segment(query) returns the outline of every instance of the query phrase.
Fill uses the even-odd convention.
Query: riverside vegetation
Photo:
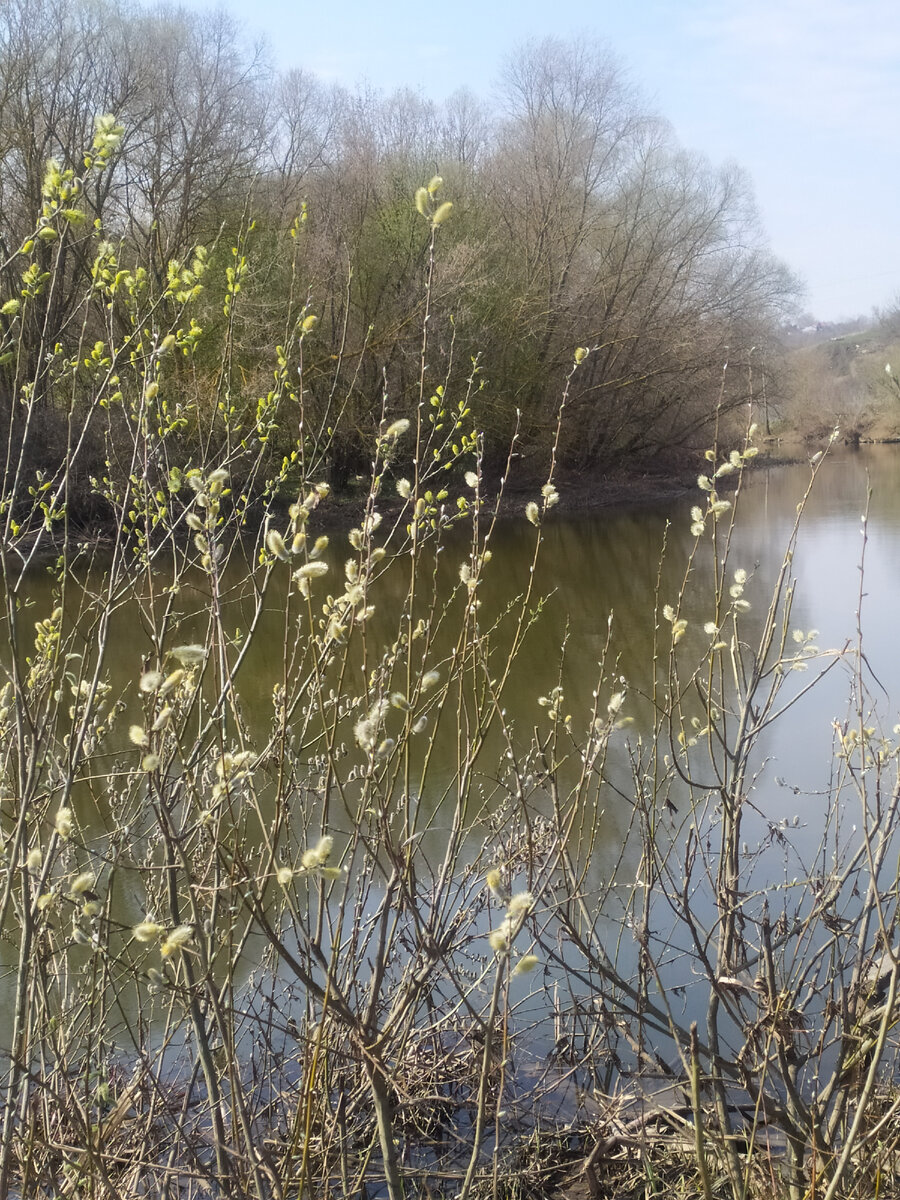
[[[319,328],[304,346],[305,403],[310,422],[331,430],[326,478],[337,489],[368,470],[385,382],[397,416],[412,417],[416,401],[426,244],[408,196],[439,171],[454,202],[453,236],[444,249],[431,320],[433,371],[478,357],[481,379],[493,383],[478,403],[486,470],[492,486],[500,475],[519,410],[518,473],[536,481],[555,435],[555,410],[575,345],[593,350],[570,386],[569,420],[557,446],[562,468],[589,476],[610,466],[684,459],[684,448],[703,449],[720,393],[722,363],[733,364],[721,404],[736,410],[747,400],[750,372],[775,411],[783,390],[777,328],[796,298],[797,284],[766,247],[747,178],[733,165],[720,169],[678,146],[667,123],[650,110],[608,48],[589,39],[526,43],[505,64],[493,109],[465,91],[439,105],[408,91],[389,96],[328,88],[300,70],[278,74],[224,12],[200,14],[160,5],[147,10],[125,0],[7,0],[0,8],[0,209],[3,231],[0,283],[10,297],[18,291],[18,262],[8,252],[27,240],[42,209],[45,162],[80,168],[97,113],[114,112],[124,129],[115,159],[83,182],[80,237],[70,228],[59,246],[36,242],[35,270],[54,268],[55,286],[34,298],[19,330],[30,377],[43,388],[46,349],[76,341],[96,243],[85,235],[97,219],[116,246],[117,269],[145,270],[158,294],[174,261],[189,266],[197,243],[208,247],[210,266],[193,313],[206,332],[180,376],[181,393],[205,413],[221,400],[221,348],[227,339],[233,402],[270,391],[270,342],[280,340],[299,298],[312,295]],[[86,478],[103,470],[102,446],[83,448],[82,492],[71,486],[69,507],[87,522],[101,513]],[[46,413],[47,468],[66,437],[62,400]],[[228,270],[242,300],[228,316],[223,311]],[[111,310],[117,339],[125,333],[117,297]],[[191,454],[193,425],[181,430]]]
[[[155,270],[121,263],[117,246],[86,225],[83,199],[110,168],[124,131],[102,116],[83,170],[46,165],[36,226],[4,261],[2,357],[9,375],[0,556],[4,618],[0,911],[4,953],[13,967],[0,1142],[0,1196],[281,1196],[544,1195],[579,1174],[595,1194],[819,1198],[892,1194],[900,1174],[895,1076],[898,746],[874,716],[861,645],[827,657],[791,622],[792,558],[802,525],[802,503],[771,595],[756,595],[752,563],[732,561],[743,477],[755,454],[752,419],[738,445],[711,448],[690,519],[694,547],[677,594],[659,595],[651,689],[638,698],[610,660],[599,662],[591,710],[568,713],[563,670],[528,731],[511,723],[503,700],[544,602],[531,583],[499,613],[492,606],[492,545],[518,435],[496,497],[485,499],[479,362],[457,366],[450,322],[437,320],[439,243],[454,214],[436,176],[405,200],[426,243],[414,390],[399,412],[383,387],[361,519],[348,532],[324,534],[330,444],[351,401],[338,365],[322,412],[305,384],[318,316],[298,277],[264,394],[250,402],[234,348],[249,261],[239,238],[219,283],[203,248]],[[767,775],[760,739],[833,667],[849,671],[853,715],[837,731],[817,853],[790,879],[772,879],[767,849],[794,836],[783,823],[757,822]],[[555,1046],[545,1085],[572,1074],[600,1107],[571,1126],[549,1128],[512,1117],[519,1059],[535,1046]],[[290,576],[275,683],[261,735],[241,701],[242,668],[255,644],[273,580]],[[571,351],[544,474],[523,514],[538,562],[573,395],[596,350]],[[639,869],[599,878],[592,866],[598,816],[612,796],[631,813],[627,847]],[[615,1100],[648,1065],[665,1066],[675,1100],[637,1124],[619,1119]],[[127,690],[113,691],[107,654],[110,625],[126,603],[140,615]],[[72,240],[90,268],[61,345],[45,316],[65,281]],[[386,571],[407,579],[389,637],[372,635]],[[109,545],[88,540],[68,501],[75,491],[105,511]],[[35,612],[29,582],[40,564],[56,581],[53,608]],[[192,363],[209,337],[205,360],[218,362],[214,389],[192,388]],[[201,286],[220,296],[222,319],[210,330],[200,324]],[[47,467],[44,439],[50,425],[62,434],[56,466]],[[439,586],[438,554],[457,557],[452,587]],[[434,768],[438,741],[455,748],[452,771]],[[625,784],[606,769],[613,748],[629,766]],[[628,724],[639,702],[653,714],[646,730]],[[329,535],[343,547],[339,570],[326,552]],[[682,1018],[685,986],[697,1018]]]

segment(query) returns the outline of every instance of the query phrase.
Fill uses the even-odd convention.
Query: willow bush
[[[652,690],[643,698],[602,661],[590,713],[567,713],[564,670],[526,732],[509,718],[504,697],[527,678],[528,631],[545,601],[533,588],[544,524],[559,498],[554,477],[570,389],[565,383],[545,482],[519,515],[534,537],[530,581],[512,604],[497,604],[492,546],[505,495],[484,496],[478,362],[460,370],[448,346],[433,346],[433,304],[443,223],[452,213],[437,176],[409,199],[429,236],[414,415],[398,415],[387,390],[360,508],[336,530],[325,473],[332,438],[352,397],[335,388],[327,415],[307,412],[303,360],[318,317],[303,288],[273,351],[267,391],[253,393],[230,354],[248,256],[238,241],[217,287],[223,304],[212,335],[196,317],[211,258],[201,246],[161,278],[120,264],[116,246],[81,216],[85,178],[49,163],[38,226],[4,266],[21,284],[3,303],[6,425],[1,559],[4,618],[0,921],[11,1002],[5,1019],[0,1195],[354,1196],[382,1186],[389,1196],[546,1194],[564,1171],[583,1171],[596,1189],[681,1185],[708,1196],[850,1196],[895,1186],[897,1119],[891,1062],[895,1005],[897,741],[880,734],[865,687],[861,647],[822,659],[813,633],[791,628],[792,568],[801,510],[772,595],[756,596],[752,564],[732,562],[732,534],[754,443],[713,451],[691,519],[695,545],[680,595],[660,596]],[[855,716],[839,728],[818,856],[792,881],[774,886],[767,846],[791,841],[791,826],[755,819],[766,810],[764,734],[830,668],[851,669]],[[91,254],[91,282],[77,309],[77,353],[42,344],[38,358],[20,353],[24,323],[57,287],[65,246]],[[549,1092],[570,1072],[602,1105],[573,1132],[515,1116],[519,1061],[539,1059]],[[623,1130],[614,1106],[650,1061],[668,1073],[670,1132],[646,1122]],[[600,816],[611,799],[631,812],[620,871],[600,880],[594,861]],[[84,175],[103,174],[122,131],[102,117]],[[204,361],[219,361],[214,390],[190,388],[195,354],[209,335]],[[246,687],[246,665],[255,654],[269,664],[272,692],[262,699]],[[70,501],[88,494],[106,535],[89,538]],[[63,439],[55,470],[32,465],[50,427]],[[52,576],[53,606],[40,612],[33,601],[35,571]],[[112,629],[126,620],[130,659],[113,662]],[[568,371],[571,382],[591,356],[578,348]],[[101,446],[103,471],[83,475]]]

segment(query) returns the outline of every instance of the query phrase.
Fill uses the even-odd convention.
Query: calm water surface
[[[676,602],[693,541],[689,513],[700,493],[664,506],[606,510],[580,519],[551,518],[546,524],[534,595],[546,597],[541,618],[530,627],[518,669],[504,698],[509,716],[525,741],[547,715],[537,702],[563,677],[566,713],[572,713],[576,730],[587,722],[608,638],[607,670],[628,682],[627,709],[640,731],[649,728],[649,705],[640,698],[652,689],[657,581],[660,605]],[[803,522],[794,568],[797,581],[791,627],[819,631],[816,643],[825,651],[855,643],[861,591],[864,650],[879,682],[872,684],[882,720],[889,730],[896,722],[900,687],[900,639],[896,615],[900,576],[900,447],[884,446],[835,453],[823,466]],[[851,681],[848,670],[838,666],[767,737],[765,791],[780,816],[787,802],[804,820],[828,774],[834,721],[845,718]],[[811,470],[806,464],[755,470],[744,485],[729,566],[751,574],[745,595],[752,605],[741,626],[747,642],[756,637]],[[238,680],[243,710],[261,741],[270,727],[272,686],[280,679],[286,575],[274,578],[256,645]],[[485,574],[484,625],[525,587],[534,547],[534,529],[522,518],[501,523],[493,540],[493,559]],[[136,611],[122,610],[112,629],[107,662],[114,691],[133,696],[142,658],[151,649]],[[701,652],[706,644],[701,625],[710,618],[708,544],[698,553],[683,610],[690,626],[680,650]],[[378,581],[372,632],[375,646],[396,636],[396,614],[406,590],[405,573],[399,569]],[[184,642],[203,635],[206,596],[184,587],[178,600],[188,614],[177,637]],[[451,539],[438,557],[441,594],[450,593],[467,547]],[[48,610],[52,602],[46,576],[37,572],[32,593],[38,614]],[[618,853],[621,830],[611,805],[607,812],[610,854]],[[346,548],[341,535],[332,535],[335,572],[340,572]],[[864,546],[860,518],[869,506],[864,575],[860,571]],[[245,627],[249,616],[236,607],[229,616],[234,628]],[[448,776],[455,760],[450,746],[444,769]],[[128,718],[119,721],[123,738]],[[132,717],[141,719],[136,701]]]
[[[610,664],[628,684],[627,711],[634,715],[636,731],[649,729],[649,705],[640,698],[651,690],[658,583],[660,605],[676,602],[691,548],[690,509],[699,496],[689,495],[667,506],[604,511],[578,520],[555,518],[547,521],[535,592],[547,597],[542,617],[529,631],[519,669],[505,698],[509,716],[527,742],[534,726],[547,719],[537,700],[562,678],[576,730],[588,718],[612,619]],[[837,452],[824,465],[804,520],[794,567],[797,583],[791,627],[819,631],[816,641],[824,651],[839,648],[856,640],[861,596],[864,649],[879,682],[871,685],[886,728],[895,725],[900,694],[900,638],[896,613],[900,579],[900,453],[896,447],[869,447],[856,452]],[[831,760],[833,724],[846,716],[853,675],[839,665],[769,733],[763,750],[768,763],[753,796],[763,821],[798,816],[800,848],[817,844],[821,831],[817,820]],[[752,575],[745,594],[752,606],[742,626],[751,642],[759,627],[811,471],[807,464],[755,470],[744,486],[730,563]],[[272,688],[280,673],[284,596],[275,585],[256,649],[238,681],[244,710],[263,738],[270,720]],[[496,531],[484,618],[524,588],[534,548],[534,529],[522,519],[505,522]],[[150,650],[137,612],[123,612],[113,629],[108,662],[114,689],[133,694],[142,656]],[[599,816],[600,839],[595,870],[603,876],[619,860],[630,817],[621,798],[612,795]],[[385,641],[391,636],[406,580],[387,574],[379,583],[373,633],[377,640],[383,612]],[[689,586],[684,612],[690,623],[683,650],[703,645],[702,623],[710,617],[700,590]],[[437,568],[448,588],[456,581],[464,546],[456,553],[452,539],[442,552]],[[49,585],[37,574],[33,593],[38,613],[50,609]],[[186,642],[201,629],[201,617],[186,620],[179,637]],[[698,553],[695,571],[698,581],[709,564],[709,548]],[[864,547],[861,516],[868,511],[864,574],[860,571]],[[183,601],[204,608],[201,590]],[[344,556],[342,545],[335,555],[336,570]],[[13,963],[8,946],[2,956]]]

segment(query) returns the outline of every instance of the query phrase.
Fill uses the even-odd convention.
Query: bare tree
[[[269,132],[266,149],[274,192],[270,198],[275,210],[295,215],[294,211],[305,197],[314,179],[328,171],[337,159],[336,145],[347,100],[345,93],[339,88],[325,89],[310,73],[297,69],[290,69],[277,80],[268,109],[267,125]]]
[[[188,247],[195,239],[210,236],[226,211],[238,208],[257,174],[263,155],[265,112],[261,91],[270,74],[261,46],[244,53],[237,23],[222,10],[198,15],[165,6],[141,17],[133,36],[147,64],[135,102],[121,115],[134,132],[127,150],[127,197],[125,210],[130,236],[142,243],[151,242],[159,267]]]

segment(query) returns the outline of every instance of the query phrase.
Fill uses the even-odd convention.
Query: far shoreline
[[[695,490],[697,475],[703,471],[703,459],[688,454],[681,462],[652,467],[612,468],[594,475],[560,468],[553,479],[560,498],[549,517],[554,518],[587,519],[605,512],[655,508],[682,500]],[[827,440],[790,433],[765,439],[751,470],[794,465],[807,461],[813,454],[827,447]],[[315,527],[322,532],[333,533],[348,530],[364,518],[369,492],[350,490],[331,494],[315,509]],[[113,521],[104,521],[95,515],[89,522],[72,517],[68,541],[70,552],[78,548],[88,559],[115,545],[116,531]],[[531,474],[527,480],[511,479],[504,487],[499,521],[521,518],[528,502],[540,498],[540,490],[546,480]],[[34,567],[42,566],[65,551],[66,541],[55,529],[49,536],[41,529],[43,544],[34,557]],[[384,518],[398,517],[402,505],[387,484],[377,506]],[[483,516],[492,517],[500,488],[485,480]],[[249,541],[257,540],[265,522],[261,514],[257,523],[248,515],[246,536]],[[863,439],[857,445],[895,444],[899,439]],[[34,534],[21,545],[20,556],[25,559],[38,534]],[[278,503],[275,512],[287,511],[288,500]],[[7,547],[7,555],[15,548]],[[189,531],[185,529],[185,544]]]

